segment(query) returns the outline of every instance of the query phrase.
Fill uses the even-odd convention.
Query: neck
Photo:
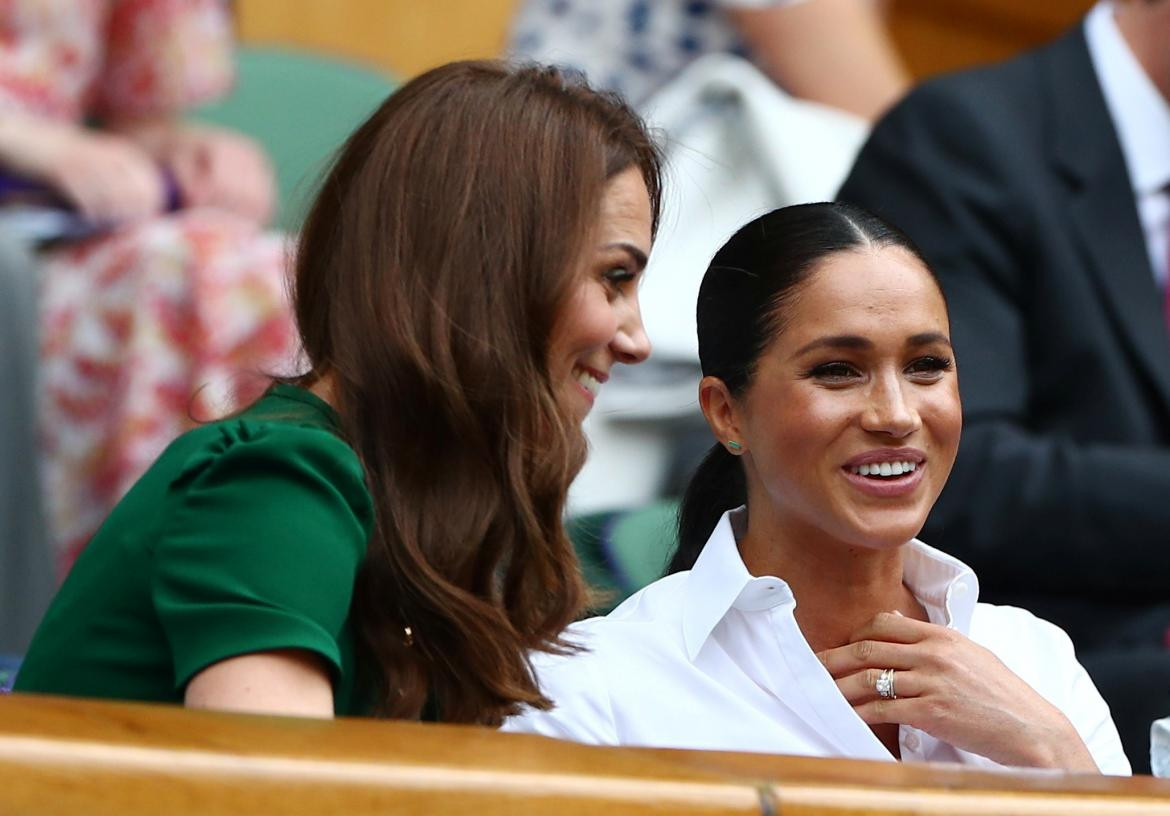
[[[1164,99],[1170,102],[1170,48],[1166,45],[1170,37],[1170,0],[1130,0],[1116,4],[1114,14],[1118,28],[1130,49]]]
[[[310,385],[308,386],[308,390],[316,396],[324,401],[337,411],[338,406],[334,391],[334,380],[332,374],[326,372]]]
[[[880,612],[898,611],[907,616],[925,620],[926,612],[903,582],[904,545],[875,547],[842,542],[820,530],[798,522],[782,522],[765,501],[765,511],[749,511],[748,528],[739,545],[742,559],[751,575],[774,575],[782,578],[790,587],[796,600],[795,616],[803,634],[815,652],[849,643],[854,633]]]

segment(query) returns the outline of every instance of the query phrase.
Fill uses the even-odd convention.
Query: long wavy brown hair
[[[377,519],[355,590],[352,615],[380,715],[415,718],[430,694],[445,721],[497,724],[524,704],[547,709],[526,657],[529,650],[564,651],[559,633],[579,613],[587,593],[562,522],[568,486],[583,461],[585,445],[580,429],[559,403],[548,370],[549,342],[596,224],[606,181],[629,167],[638,167],[650,193],[655,228],[660,202],[660,154],[641,121],[620,99],[593,91],[580,79],[548,67],[465,61],[436,68],[399,88],[348,140],[325,179],[301,233],[295,275],[295,311],[311,370],[299,381],[305,386],[327,376],[346,437],[362,460]]]

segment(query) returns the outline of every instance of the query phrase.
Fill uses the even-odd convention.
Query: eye
[[[810,369],[805,376],[827,384],[845,384],[861,377],[859,370],[852,364],[842,361],[834,361],[817,365]]]
[[[951,370],[953,366],[952,360],[948,357],[928,355],[914,359],[905,369],[906,374],[919,381],[934,381],[940,379],[943,374]]]
[[[617,288],[622,288],[623,286],[636,280],[638,273],[625,266],[618,265],[610,268],[606,270],[603,276],[607,283]]]
[[[602,275],[603,282],[609,291],[611,298],[626,292],[636,285],[639,273],[625,266],[618,265],[607,268]]]

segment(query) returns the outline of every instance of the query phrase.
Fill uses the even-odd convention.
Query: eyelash
[[[841,361],[834,361],[814,366],[804,373],[805,377],[836,383],[842,383],[859,373],[856,367],[849,363]],[[927,355],[914,360],[903,370],[909,374],[940,374],[949,371],[954,367],[951,358],[934,355]]]
[[[624,287],[636,281],[639,273],[630,270],[625,266],[614,266],[607,269],[602,276],[607,285],[616,290],[620,290]]]
[[[928,355],[915,360],[907,367],[906,371],[913,371],[925,373],[943,373],[951,370],[953,366],[953,361],[947,357]]]

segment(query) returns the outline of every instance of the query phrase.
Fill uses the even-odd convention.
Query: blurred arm
[[[726,8],[726,13],[750,48],[759,67],[777,83],[792,95],[842,109],[872,120],[896,101],[909,86],[909,77],[886,31],[879,8],[869,0],[808,0],[794,5],[777,5],[759,9]]]

